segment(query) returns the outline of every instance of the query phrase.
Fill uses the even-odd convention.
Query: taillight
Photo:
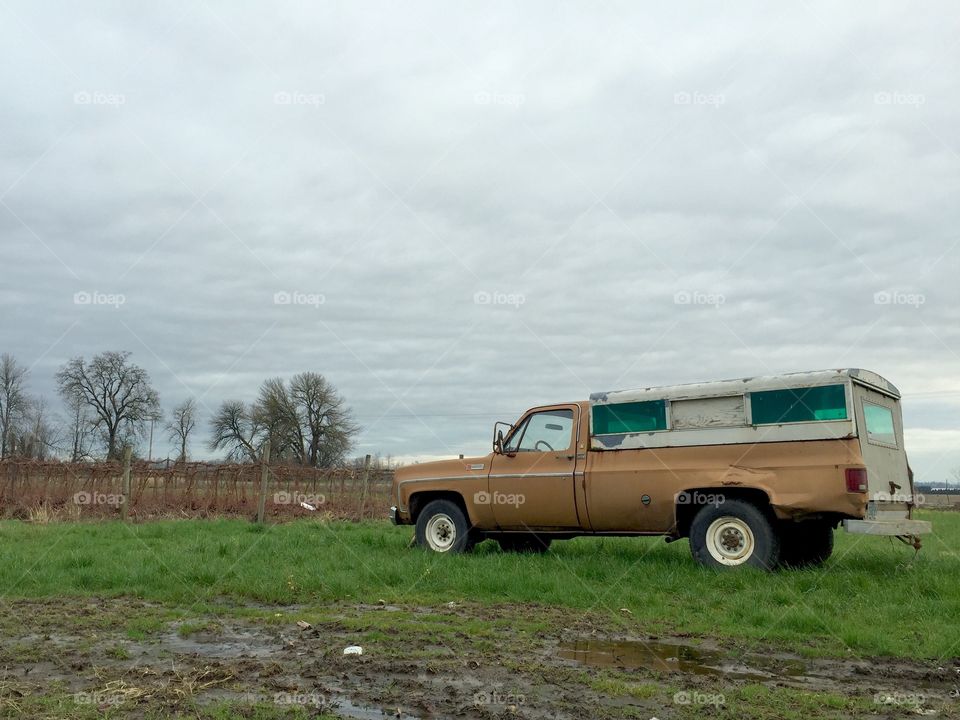
[[[865,468],[847,468],[845,471],[846,486],[847,492],[854,493],[864,493],[868,491],[867,478],[867,472]]]

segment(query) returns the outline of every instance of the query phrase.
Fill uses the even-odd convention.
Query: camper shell
[[[929,523],[911,520],[915,501],[912,476],[904,447],[900,393],[894,384],[873,371],[847,368],[598,393],[591,395],[590,450],[608,451],[687,447],[712,445],[856,440],[866,471],[867,503],[863,518],[844,518],[844,526],[847,531],[889,535],[923,534],[930,531]]]
[[[773,376],[597,393],[590,395],[592,418],[609,415],[620,421],[618,427],[628,432],[609,432],[611,424],[605,423],[600,427],[591,422],[591,450],[618,450],[682,446],[839,439],[857,437],[857,415],[848,409],[855,407],[857,396],[855,386],[898,402],[900,395],[897,388],[876,373],[855,369],[844,369],[796,373]],[[630,411],[636,409],[643,418],[643,410],[655,411],[659,408],[660,415],[651,430],[629,422]]]

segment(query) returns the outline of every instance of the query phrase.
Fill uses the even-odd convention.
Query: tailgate
[[[853,383],[854,410],[862,456],[867,470],[868,504],[865,519],[846,521],[844,527],[853,532],[897,535],[929,532],[928,523],[911,520],[912,510],[915,504],[912,479],[903,442],[902,414],[899,399],[870,387]]]
[[[869,499],[874,505],[874,511],[882,516],[888,512],[905,511],[913,502],[913,490],[905,451],[903,447],[902,419],[899,400],[859,385],[854,385],[855,390],[854,397],[857,426],[862,456],[867,469]]]

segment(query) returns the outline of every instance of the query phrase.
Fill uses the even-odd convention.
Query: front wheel
[[[780,541],[767,514],[754,504],[739,500],[727,500],[721,504],[704,506],[693,519],[689,537],[692,556],[702,565],[719,568],[747,565],[771,571],[777,566],[780,555]]]
[[[461,553],[469,550],[472,546],[469,524],[463,510],[456,504],[448,500],[439,499],[428,503],[419,514],[416,523],[416,542],[420,547],[442,553]]]

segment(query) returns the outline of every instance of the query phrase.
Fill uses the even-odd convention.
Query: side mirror
[[[506,426],[508,430],[513,428],[508,423],[496,422],[494,427],[493,450],[494,454],[504,454],[504,433],[500,426]]]

